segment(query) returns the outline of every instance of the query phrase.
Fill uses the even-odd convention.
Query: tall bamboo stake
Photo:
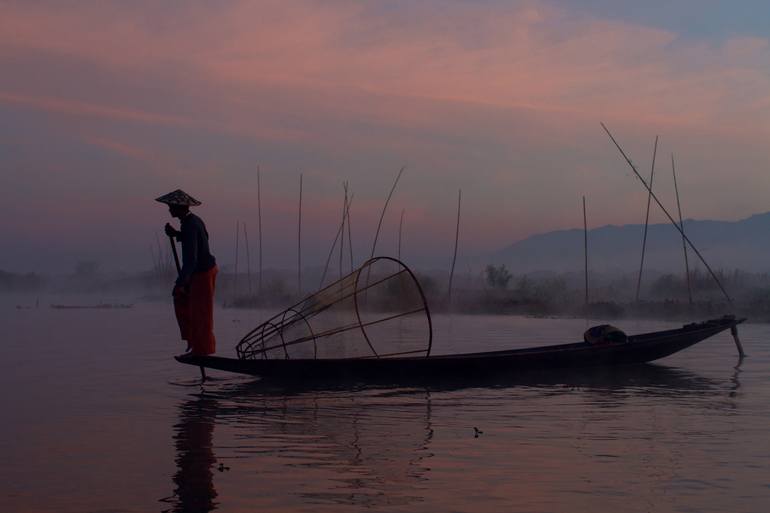
[[[299,200],[298,223],[298,241],[297,264],[297,279],[298,295],[301,295],[302,288],[301,283],[301,235],[302,213],[302,197],[303,179],[303,175],[300,174]]]
[[[344,226],[342,224],[338,229],[329,252],[319,284],[319,289],[323,288],[323,284],[326,278],[327,273],[329,265],[335,249],[337,245],[337,242],[343,230]]]
[[[646,250],[646,243],[648,231],[649,216],[652,196],[648,194],[648,198],[646,212],[641,259],[635,298],[637,303],[639,300],[641,282]],[[650,182],[650,189],[652,189],[654,174],[656,156],[658,140],[658,136],[656,135],[652,162]]]
[[[605,125],[602,122],[601,125],[623,157],[629,165],[636,176],[642,183],[649,192],[652,197],[674,226],[682,235],[683,238],[699,258],[709,272],[712,277],[717,284],[730,305],[734,304],[720,281],[701,253],[697,249],[661,202],[638,172],[628,156],[625,153]]]
[[[250,265],[250,250],[248,236],[247,231],[246,224],[244,221],[243,225],[243,229],[246,249],[247,265],[247,271],[248,285],[249,295],[253,294],[252,293],[252,279]]]
[[[671,158],[672,164],[672,170],[674,181],[677,204],[679,217],[680,231],[683,237],[682,242],[683,246],[686,275],[686,279],[689,304],[692,305],[693,303],[690,279],[689,267],[687,249],[684,232],[684,228],[681,209],[675,170],[674,156],[672,152]]]
[[[261,208],[261,195],[260,172],[260,168],[258,165],[257,170],[257,196],[258,218],[258,224],[259,264],[258,293],[261,297],[262,291],[262,275],[263,271],[262,250],[262,231]]]
[[[350,263],[350,271],[352,274],[354,266],[354,262],[352,242],[351,228],[350,217],[350,204],[352,201],[352,193],[350,199],[347,204],[346,213],[347,225],[348,239],[348,243]],[[347,181],[345,185],[346,197],[348,193],[348,186]],[[344,238],[344,232],[343,235]]]
[[[585,302],[586,308],[589,304],[589,289],[588,266],[588,231],[587,224],[586,205],[585,196],[583,196],[583,206],[584,228],[584,247],[585,275]]]
[[[406,166],[402,166],[387,197],[381,213],[373,242],[370,259],[374,257],[377,242],[386,210],[400,178]],[[367,276],[366,278],[367,290],[364,295],[365,299],[368,295],[368,285],[371,272],[371,265],[367,269]]]
[[[236,221],[236,229],[235,252],[234,277],[233,286],[233,301],[234,303],[237,295],[238,267],[239,245],[239,234],[240,232],[239,221]]]
[[[400,178],[405,168],[406,167],[402,167],[399,172],[390,191],[388,195],[380,216],[374,239],[370,256],[370,258],[373,258],[375,253],[376,247],[383,220],[385,214],[390,200],[394,192]]]
[[[339,238],[340,236],[344,237],[344,230],[345,222],[343,218],[343,221],[338,228],[332,245],[329,252],[324,268],[319,285],[319,289],[322,288],[328,271],[328,268]],[[352,194],[349,199],[347,204],[348,208],[352,202],[353,196]]]
[[[347,184],[345,181],[343,184],[344,196],[342,210],[342,219],[341,226],[342,234],[340,242],[339,259],[339,279],[343,278],[343,259],[345,242],[344,229],[346,220],[347,204]]]
[[[402,232],[403,224],[405,209],[402,209],[400,219],[399,225],[398,240],[398,247],[397,252],[398,258],[400,261],[401,257],[402,237]]]
[[[459,238],[460,215],[461,213],[461,188],[458,192],[457,222],[456,223],[456,233],[453,256],[450,272],[448,290],[448,302],[451,302],[452,285],[457,253]]]

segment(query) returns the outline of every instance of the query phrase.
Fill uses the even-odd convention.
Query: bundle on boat
[[[274,316],[245,335],[235,347],[240,360],[271,359],[341,359],[380,358],[411,356],[429,356],[432,342],[432,329],[429,309],[423,292],[413,272],[399,260],[388,257],[377,257],[371,259],[354,271]]]

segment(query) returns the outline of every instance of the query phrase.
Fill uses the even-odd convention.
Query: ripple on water
[[[729,336],[719,336],[656,364],[607,372],[561,373],[525,382],[514,378],[482,383],[425,384],[420,386],[275,387],[246,378],[224,376],[200,389],[168,385],[192,379],[195,371],[172,361],[168,356],[178,350],[175,328],[167,310],[139,305],[130,311],[68,314],[34,310],[2,319],[5,331],[11,335],[0,371],[1,406],[11,420],[0,425],[0,448],[7,460],[0,472],[4,511],[211,511],[359,511],[364,508],[380,511],[637,511],[762,512],[770,510],[770,443],[766,434],[770,413],[770,326],[743,325],[740,332],[749,355],[738,368]],[[436,352],[473,351],[579,340],[585,321],[486,317],[437,318]],[[232,336],[220,335],[220,353],[229,354],[237,334],[231,325]],[[671,324],[634,322],[631,331],[653,331]],[[217,311],[219,327],[230,312]]]

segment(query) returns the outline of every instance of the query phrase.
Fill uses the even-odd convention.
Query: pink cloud
[[[0,103],[18,105],[34,109],[60,113],[77,116],[90,116],[150,124],[178,126],[187,126],[191,125],[191,120],[177,116],[160,114],[116,107],[99,105],[83,102],[47,97],[42,97],[16,94],[0,91]]]
[[[87,137],[83,139],[89,144],[110,150],[118,154],[133,158],[140,160],[147,160],[148,156],[147,152],[136,147],[116,141],[100,137]]]
[[[626,23],[576,16],[532,1],[522,8],[491,9],[471,6],[446,6],[438,16],[415,9],[419,22],[371,15],[366,2],[323,3],[300,1],[296,2],[237,2],[216,11],[190,8],[176,14],[182,22],[159,27],[147,22],[141,10],[100,4],[53,12],[29,4],[6,8],[0,32],[8,35],[5,44],[46,50],[88,58],[113,69],[162,73],[169,65],[199,74],[204,81],[246,88],[253,84],[286,85],[304,90],[337,88],[339,98],[355,89],[377,94],[483,104],[508,108],[526,108],[572,114],[611,116],[652,124],[695,125],[721,120],[730,107],[751,100],[730,93],[743,83],[761,81],[770,91],[770,79],[756,67],[757,56],[768,57],[766,39],[737,37],[716,48],[696,42],[682,43],[673,32]],[[763,106],[769,95],[757,89],[755,103]],[[728,119],[731,124],[740,125],[741,119]]]

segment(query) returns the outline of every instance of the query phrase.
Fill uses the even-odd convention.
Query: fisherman
[[[172,292],[176,317],[180,328],[181,338],[187,342],[187,353],[199,356],[204,356],[214,353],[216,343],[213,331],[213,305],[216,277],[218,270],[214,256],[210,254],[208,232],[201,218],[190,212],[190,207],[202,204],[183,191],[178,189],[155,200],[167,204],[171,216],[181,220],[181,230],[177,230],[168,223],[165,226],[165,234],[182,242],[182,266]]]

